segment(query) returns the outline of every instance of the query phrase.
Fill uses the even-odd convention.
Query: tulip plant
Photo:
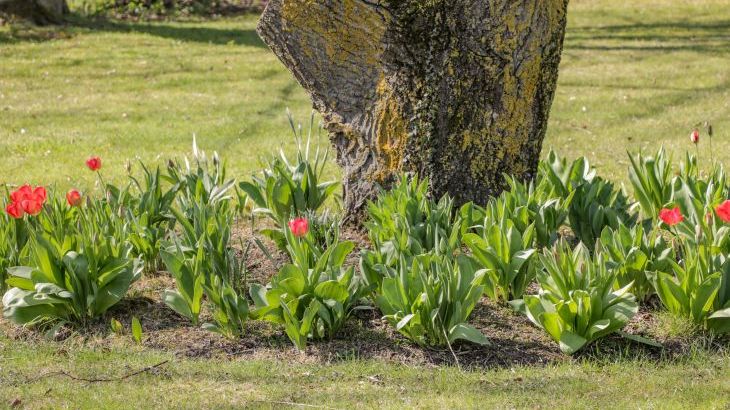
[[[20,324],[38,324],[51,321],[71,322],[85,324],[103,314],[123,298],[132,282],[139,279],[142,267],[140,261],[132,257],[132,249],[130,245],[104,233],[104,227],[97,225],[92,219],[82,215],[76,233],[67,235],[61,243],[42,230],[32,231],[28,245],[28,265],[9,269],[10,277],[7,282],[12,288],[3,296],[4,316]]]
[[[506,209],[501,213],[515,221],[523,221],[514,225],[523,233],[530,223],[534,226],[535,233],[534,237],[536,246],[540,248],[550,246],[558,239],[557,231],[566,221],[573,198],[574,193],[559,197],[555,197],[548,179],[542,178],[537,185],[534,181],[524,183],[511,176],[505,176],[509,189],[502,193],[495,201],[498,207],[503,203]]]
[[[453,218],[453,200],[446,195],[437,202],[427,198],[428,180],[419,181],[415,176],[409,180],[407,176],[403,176],[392,190],[381,193],[376,202],[370,203],[368,207],[369,220],[366,225],[374,250],[364,251],[361,260],[361,269],[367,282],[371,289],[377,288],[389,269],[404,261],[410,266],[410,259],[420,254],[433,252],[437,254],[450,255],[458,251],[461,245],[462,222],[460,217]]]
[[[201,311],[203,294],[214,306],[214,323],[205,323],[204,327],[222,334],[227,337],[238,337],[244,333],[244,325],[248,317],[248,305],[244,297],[246,275],[245,260],[239,260],[230,246],[231,226],[234,215],[230,202],[205,203],[201,202],[191,202],[187,215],[175,208],[171,209],[182,228],[180,234],[175,236],[173,241],[166,243],[161,252],[163,260],[168,270],[175,278],[177,289],[165,291],[163,297],[165,303],[179,314],[197,325]]]
[[[467,323],[468,319],[484,291],[485,270],[477,271],[478,267],[471,259],[463,255],[455,258],[431,253],[426,253],[413,258],[410,264],[403,261],[395,268],[393,274],[383,279],[380,290],[376,294],[375,300],[386,320],[402,334],[419,345],[440,346],[449,346],[458,340],[463,340],[479,344],[488,344],[487,338],[475,328]]]
[[[664,306],[675,315],[688,318],[700,325],[718,332],[730,332],[730,211],[730,201],[726,200],[713,209],[706,207],[702,200],[690,197],[685,206],[690,208],[689,217],[685,218],[679,207],[661,210],[660,217],[678,237],[679,254],[684,255],[680,261],[671,260],[668,268],[652,275],[653,284]],[[708,192],[713,190],[710,183]]]
[[[210,162],[204,151],[199,150],[196,141],[193,137],[192,154],[192,161],[185,157],[184,165],[179,161],[172,161],[168,163],[166,179],[179,189],[177,197],[177,202],[181,211],[185,214],[197,204],[206,204],[213,205],[219,202],[231,199],[230,191],[234,186],[235,180],[226,178],[226,168],[215,151]]]
[[[21,253],[28,239],[28,234],[26,225],[24,221],[15,219],[6,213],[0,213],[0,292],[4,292],[6,289],[7,270],[11,267],[16,266],[21,264]]]
[[[620,289],[632,284],[631,292],[641,301],[645,301],[656,292],[650,278],[650,273],[658,271],[667,271],[676,257],[674,250],[670,243],[664,238],[658,229],[647,233],[640,223],[630,228],[622,225],[615,230],[608,227],[604,228],[597,246],[598,252],[603,254],[610,269],[616,271],[616,278],[615,289]]]
[[[613,183],[607,181],[598,176],[585,157],[579,159],[570,164],[564,159],[559,158],[552,150],[548,156],[548,160],[540,163],[538,180],[550,182],[552,195],[566,198],[571,197],[568,213],[568,221],[574,235],[588,247],[593,248],[604,227],[608,226],[614,229],[623,224],[633,225],[636,221],[636,215],[629,215],[629,201],[622,189],[616,188]]]
[[[629,168],[629,178],[634,190],[634,195],[641,209],[643,215],[653,220],[657,220],[659,211],[667,205],[672,202],[673,192],[673,182],[672,161],[662,146],[654,156],[645,156],[640,153],[635,156],[629,153],[629,158],[631,162],[631,168]]]
[[[566,242],[561,241],[552,249],[547,249],[539,257],[543,269],[536,274],[540,289],[539,295],[527,295],[524,299],[511,302],[516,309],[525,313],[534,324],[543,329],[558,343],[561,350],[568,355],[578,351],[594,340],[620,330],[639,311],[634,295],[630,293],[632,283],[618,290],[614,290],[615,273],[607,268],[600,255],[592,258],[586,247],[580,244],[573,251]]]
[[[671,260],[671,272],[658,272],[653,277],[654,285],[663,305],[673,314],[690,319],[696,323],[719,332],[730,332],[730,260],[726,254],[720,255],[713,255],[713,251],[705,243],[698,247],[688,246],[684,248],[685,256],[681,264]],[[728,235],[727,229],[723,234]]]
[[[463,239],[464,243],[471,251],[473,256],[484,270],[484,286],[486,295],[492,300],[505,302],[511,300],[521,298],[527,286],[531,283],[535,276],[535,270],[533,259],[536,250],[532,248],[534,231],[534,225],[530,225],[523,234],[518,231],[510,219],[503,219],[498,221],[490,220],[482,236],[472,233],[466,233]]]
[[[314,117],[304,146],[302,145],[303,137],[302,130],[295,127],[291,115],[289,119],[293,130],[297,147],[296,157],[293,161],[281,150],[278,158],[274,158],[269,161],[259,175],[253,175],[251,181],[240,182],[239,187],[255,205],[253,211],[254,215],[263,215],[271,219],[277,227],[273,229],[265,229],[261,232],[270,238],[283,250],[286,246],[285,231],[286,223],[293,218],[307,215],[320,210],[328,200],[332,198],[338,186],[337,181],[322,181],[325,167],[328,162],[328,149],[323,152],[317,146],[314,156],[310,155],[310,145],[312,134]]]
[[[354,242],[337,240],[324,251],[313,241],[308,229],[308,223],[305,219],[299,218],[290,221],[285,236],[292,263],[284,265],[268,286],[252,285],[249,291],[256,307],[250,314],[255,318],[266,320],[283,325],[286,333],[299,350],[304,350],[309,339],[332,338],[342,326],[364,295],[362,286],[352,267],[344,267],[345,260],[354,248]]]

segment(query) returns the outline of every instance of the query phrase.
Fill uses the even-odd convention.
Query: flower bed
[[[63,196],[41,186],[24,185],[7,194],[0,246],[4,279],[3,314],[9,321],[58,334],[70,329],[93,333],[109,327],[113,333],[123,333],[128,326],[135,341],[158,346],[163,333],[212,331],[231,341],[250,340],[257,347],[287,337],[298,350],[311,351],[312,344],[363,336],[363,330],[385,347],[383,340],[404,337],[415,346],[436,348],[458,361],[458,350],[478,361],[479,354],[518,353],[531,343],[538,361],[553,360],[556,349],[571,355],[607,337],[616,343],[638,343],[660,352],[664,341],[648,322],[661,309],[718,335],[730,331],[730,192],[722,164],[707,164],[703,172],[697,158],[689,153],[676,174],[663,149],[653,156],[631,155],[630,177],[636,202],[618,186],[599,177],[584,157],[570,162],[551,152],[540,165],[537,178],[527,183],[509,179],[509,189],[486,204],[467,204],[456,210],[449,196],[435,200],[428,197],[428,181],[404,176],[390,191],[384,191],[368,208],[367,239],[341,230],[336,206],[335,181],[321,181],[326,152],[309,153],[308,144],[297,134],[298,156],[273,158],[259,174],[236,185],[216,153],[210,159],[193,144],[194,158],[170,162],[164,170],[140,164],[142,177],[131,176],[126,186],[107,184],[102,177],[102,159],[91,156],[85,165],[96,174],[105,194],[97,197],[72,189]],[[140,287],[153,302],[154,312],[129,306],[128,290]],[[508,343],[496,323],[519,328]],[[159,309],[171,324],[160,330]],[[259,228],[257,233],[241,234],[252,225]],[[699,134],[692,133],[692,142],[699,143]]]

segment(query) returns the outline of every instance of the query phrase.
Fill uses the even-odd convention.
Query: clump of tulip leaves
[[[516,309],[526,314],[533,323],[547,332],[565,354],[573,354],[594,340],[620,330],[639,310],[634,294],[630,293],[631,283],[621,289],[615,290],[616,274],[607,268],[601,255],[592,257],[586,247],[580,243],[574,250],[565,241],[559,241],[553,249],[547,249],[539,257],[543,269],[537,273],[537,280],[541,288],[537,295],[526,295],[523,299],[510,302]]]
[[[269,321],[282,325],[289,338],[299,350],[304,350],[309,340],[331,339],[338,332],[364,295],[364,289],[352,266],[344,267],[347,256],[353,251],[355,244],[350,241],[340,241],[338,232],[326,246],[316,243],[311,231],[295,236],[291,230],[285,229],[285,237],[291,262],[284,265],[268,286],[253,284],[250,289],[250,295],[256,307],[251,312],[252,317]]]
[[[478,272],[478,265],[469,257],[460,253],[462,222],[461,216],[453,217],[453,202],[447,195],[436,202],[427,197],[428,181],[403,176],[391,191],[381,193],[377,201],[370,204],[368,209],[370,220],[367,225],[374,248],[363,252],[361,260],[362,271],[374,301],[383,314],[385,319],[402,334],[419,345],[448,346],[459,339],[481,344],[487,344],[487,338],[474,327],[468,324],[468,318],[484,292],[484,272]],[[459,214],[468,214],[470,210],[465,208]]]
[[[27,252],[27,257],[23,259],[24,265],[10,268],[7,283],[12,288],[3,295],[4,316],[19,324],[73,323],[84,324],[102,315],[123,298],[132,283],[141,276],[142,262],[133,256],[132,247],[125,239],[124,225],[113,215],[110,206],[99,201],[89,201],[87,209],[69,208],[54,200],[33,223],[33,229],[28,230],[28,242],[23,252]]]
[[[222,190],[220,195],[200,197],[191,201],[181,201],[181,209],[173,208],[172,212],[181,226],[181,232],[165,243],[161,251],[163,261],[176,282],[176,289],[165,291],[163,297],[165,303],[179,314],[189,319],[194,324],[198,324],[204,295],[213,307],[212,314],[214,321],[203,325],[206,329],[222,334],[227,337],[238,337],[244,333],[249,311],[248,303],[245,298],[245,285],[246,277],[245,258],[239,259],[231,245],[231,230],[235,213],[227,196],[223,195],[226,191]]]
[[[269,160],[260,174],[252,176],[252,180],[239,183],[239,187],[254,204],[253,214],[267,217],[275,224],[274,228],[263,229],[261,233],[273,240],[282,251],[286,249],[285,231],[287,222],[296,217],[305,216],[309,217],[321,209],[327,201],[333,197],[338,185],[338,181],[323,181],[324,169],[328,162],[328,150],[323,151],[317,146],[314,153],[309,152],[314,128],[314,115],[312,115],[309,131],[305,143],[302,128],[294,125],[293,118],[289,116],[290,124],[294,133],[297,149],[295,159],[289,159],[282,149],[278,156]]]

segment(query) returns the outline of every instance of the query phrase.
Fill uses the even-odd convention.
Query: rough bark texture
[[[259,22],[258,33],[311,95],[314,105],[322,114],[344,171],[345,205],[350,216],[358,215],[379,185],[388,185],[401,171],[416,172],[431,179],[434,196],[450,193],[460,203],[473,200],[481,204],[504,188],[503,172],[528,179],[535,175],[556,84],[566,22],[567,0],[327,0],[271,0]]]
[[[66,0],[0,0],[0,12],[4,12],[30,20],[39,25],[56,24],[63,22],[63,16],[69,12],[69,9]]]

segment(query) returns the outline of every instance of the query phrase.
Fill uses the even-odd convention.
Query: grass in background
[[[219,151],[228,161],[233,175],[246,176],[258,166],[258,158],[282,146],[292,147],[284,109],[290,107],[296,119],[307,122],[311,106],[308,97],[255,34],[256,16],[216,21],[144,23],[114,22],[102,24],[84,22],[56,31],[0,27],[0,154],[5,159],[0,165],[0,183],[58,183],[62,190],[72,185],[85,187],[95,179],[83,169],[83,160],[94,153],[105,158],[104,174],[118,182],[124,174],[124,162],[138,158],[152,162],[187,153],[194,133],[203,149]],[[725,0],[649,0],[638,3],[625,0],[575,0],[570,4],[568,30],[558,86],[545,145],[573,158],[585,154],[606,176],[625,180],[628,163],[625,150],[655,150],[663,143],[677,156],[690,147],[688,135],[694,124],[709,120],[715,125],[714,156],[726,162],[730,157],[730,21]],[[700,151],[706,159],[709,155],[709,146],[704,138]],[[328,172],[339,173],[335,166]]]
[[[727,0],[599,0],[570,1],[569,22],[556,97],[551,115],[545,147],[553,147],[569,157],[587,156],[605,176],[626,180],[629,163],[625,150],[655,152],[663,143],[675,157],[683,156],[686,150],[694,150],[689,141],[689,135],[695,124],[710,120],[715,128],[714,157],[727,163],[730,158],[730,68],[730,17]],[[710,148],[705,137],[700,147],[701,158],[709,160]]]

